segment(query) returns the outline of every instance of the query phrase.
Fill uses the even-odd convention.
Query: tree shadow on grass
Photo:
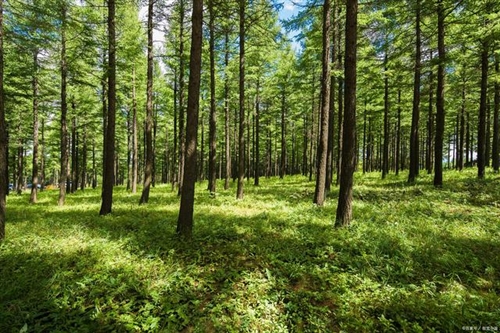
[[[499,272],[500,243],[490,239],[458,238],[432,228],[423,227],[415,234],[408,235],[391,233],[388,227],[375,220],[370,234],[361,233],[355,224],[351,229],[334,230],[332,224],[289,221],[268,212],[242,216],[232,212],[216,213],[201,210],[195,217],[195,232],[192,241],[179,240],[175,234],[176,209],[167,206],[157,207],[162,201],[175,199],[152,198],[152,204],[143,207],[118,205],[111,216],[98,217],[95,211],[72,209],[50,211],[51,223],[56,220],[58,228],[78,229],[92,239],[120,244],[120,249],[129,257],[130,265],[104,266],[102,259],[115,261],[97,246],[62,255],[23,251],[3,253],[0,257],[0,275],[9,277],[1,282],[4,286],[15,286],[0,295],[0,331],[17,332],[26,322],[31,331],[176,331],[271,331],[280,329],[292,331],[346,331],[366,332],[395,330],[453,331],[475,319],[486,323],[498,314]]]

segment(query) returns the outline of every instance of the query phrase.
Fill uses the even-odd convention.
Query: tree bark
[[[416,45],[414,77],[413,99],[412,123],[410,141],[410,161],[408,183],[414,183],[419,173],[419,129],[420,107],[420,92],[421,70],[421,30],[420,26],[421,8],[421,1],[417,0],[416,5],[416,26],[415,30],[416,34]]]
[[[398,117],[397,119],[396,138],[396,142],[395,163],[395,175],[399,175],[400,168],[401,152],[401,114],[402,110],[401,103],[401,89],[398,89],[398,107],[397,112]]]
[[[39,147],[39,138],[38,103],[39,103],[38,98],[39,89],[38,82],[38,50],[35,50],[33,55],[34,67],[34,71],[32,79],[33,99],[32,103],[33,113],[33,147],[32,170],[32,186],[30,198],[30,203],[37,203],[38,180],[38,176],[39,170],[38,171]]]
[[[148,203],[151,184],[152,184],[153,174],[154,155],[153,154],[153,75],[153,7],[154,1],[150,0],[148,2],[148,17],[147,30],[148,40],[147,63],[147,83],[146,120],[145,136],[146,142],[146,155],[144,179],[144,183],[139,205]]]
[[[114,181],[115,129],[116,105],[116,41],[115,18],[115,0],[108,0],[108,69],[107,73],[108,81],[108,107],[106,133],[106,146],[104,160],[104,165],[102,193],[102,202],[100,211],[100,215],[106,215],[112,212],[113,190]]]
[[[185,148],[186,136],[184,122],[185,117],[184,100],[184,14],[185,16],[184,0],[180,0],[180,20],[179,43],[179,55],[180,59],[179,68],[179,125],[179,161],[178,180],[179,182],[178,195],[181,195],[182,191],[183,182],[184,176],[183,176],[185,161]]]
[[[286,82],[283,82],[283,89],[281,95],[281,146],[280,165],[280,169],[279,173],[280,179],[283,179],[286,172],[287,151],[286,142],[286,92],[285,88]]]
[[[198,126],[199,100],[201,69],[202,37],[202,26],[203,0],[193,0],[192,23],[192,37],[190,59],[190,69],[188,91],[188,97],[186,143],[186,148],[185,153],[186,159],[180,207],[179,215],[177,223],[177,233],[183,237],[190,238],[192,234],[193,224],[194,200],[194,196],[196,176],[196,157]]]
[[[353,176],[356,166],[356,80],[357,54],[357,13],[358,5],[357,0],[347,0],[346,6],[347,10],[346,15],[346,31],[345,72],[345,103],[344,122],[343,145],[341,172],[339,195],[335,225],[339,227],[349,225],[352,219],[353,183],[354,178]]]
[[[330,39],[331,29],[330,6],[330,0],[324,0],[323,9],[323,13],[322,60],[321,104],[320,117],[320,129],[319,142],[317,150],[317,163],[316,186],[313,202],[319,206],[323,205],[325,200],[327,169],[328,147],[329,127],[330,105],[330,85],[331,81],[330,72]]]
[[[488,62],[489,44],[486,40],[482,42],[481,63],[481,84],[480,103],[478,125],[478,149],[477,154],[478,174],[478,178],[482,180],[485,176],[486,158],[486,124],[487,102],[488,76]]]
[[[224,189],[227,190],[229,187],[229,181],[232,176],[231,171],[232,167],[231,163],[232,159],[231,155],[230,132],[230,124],[229,101],[229,76],[227,72],[229,64],[229,34],[227,30],[225,33],[225,45],[224,64],[225,68],[224,81],[224,101],[225,123],[225,161],[226,165],[225,166],[226,170],[225,175]]]
[[[4,98],[4,55],[3,40],[4,36],[3,23],[3,0],[0,0],[0,243],[5,237],[6,196],[8,189],[8,179],[7,175],[8,155],[7,157],[8,149],[8,139],[5,115]]]
[[[499,147],[500,143],[499,126],[500,96],[500,84],[497,78],[494,85],[494,104],[493,127],[492,155],[492,165],[494,172],[498,173],[500,165],[500,154]],[[500,75],[500,56],[497,54],[495,57],[495,70],[497,77]]]
[[[61,152],[61,164],[60,170],[61,170],[59,182],[59,194],[58,205],[63,206],[65,202],[66,192],[66,185],[68,174],[68,144],[67,121],[67,76],[68,72],[66,54],[66,21],[67,9],[64,4],[61,9],[62,18],[61,39],[61,58],[60,62],[61,78],[61,118],[60,122],[61,128],[60,132],[61,140],[61,144],[60,148]]]
[[[239,73],[239,129],[238,144],[239,148],[238,157],[238,172],[237,199],[243,199],[243,193],[245,170],[245,140],[244,136],[245,126],[245,57],[245,14],[246,0],[239,0]]]
[[[215,28],[214,5],[214,0],[209,0],[208,7],[209,5],[209,30],[210,38],[209,42],[210,64],[210,107],[209,130],[209,149],[208,182],[208,189],[210,193],[215,193],[216,189],[216,175],[217,151],[216,153],[217,135],[216,130],[217,126],[216,105],[215,61]]]
[[[254,174],[254,186],[259,186],[260,168],[260,81],[261,80],[257,79],[256,95],[255,116],[255,153]]]
[[[389,171],[389,140],[390,142],[389,133],[389,87],[387,71],[388,71],[388,55],[386,50],[384,62],[385,64],[384,90],[384,131],[383,154],[382,179],[386,179],[385,178]]]
[[[435,148],[434,186],[441,187],[443,183],[443,148],[445,119],[444,98],[445,72],[445,60],[446,56],[445,51],[445,28],[444,23],[445,17],[443,0],[438,0],[437,8],[438,22],[438,55],[439,61],[437,77],[436,111],[436,131],[434,148]]]

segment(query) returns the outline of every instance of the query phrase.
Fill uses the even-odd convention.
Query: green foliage
[[[216,197],[209,197],[203,184],[197,186],[194,239],[188,243],[178,240],[174,233],[179,200],[169,186],[160,186],[152,190],[149,206],[136,206],[138,198],[119,187],[116,192],[114,214],[103,218],[97,215],[101,192],[89,190],[69,196],[65,207],[56,207],[57,191],[42,191],[38,205],[25,206],[25,196],[8,196],[7,240],[0,246],[0,331],[5,332],[94,332],[99,331],[192,332],[458,332],[462,326],[500,326],[499,219],[500,191],[496,174],[479,183],[472,170],[462,173],[447,172],[443,189],[434,189],[431,177],[423,176],[417,186],[406,186],[404,172],[399,178],[392,175],[382,182],[377,174],[358,175],[355,191],[354,222],[351,228],[339,230],[333,229],[336,189],[323,209],[310,204],[314,184],[301,177],[289,177],[284,180],[263,179],[260,187],[247,187],[245,202],[233,199],[234,189],[219,192]]]

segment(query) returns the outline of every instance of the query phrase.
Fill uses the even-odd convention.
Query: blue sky
[[[295,15],[299,12],[299,7],[295,4],[300,2],[301,4],[302,0],[293,0],[293,2],[290,0],[285,0],[283,3],[283,7],[279,13],[279,19],[281,20],[285,20]],[[292,46],[295,51],[297,51],[300,49],[300,45],[296,40],[295,42],[294,38],[298,33],[299,32],[295,32],[291,31],[293,32],[288,33],[288,35],[292,40]]]

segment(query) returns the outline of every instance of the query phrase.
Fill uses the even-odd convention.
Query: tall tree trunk
[[[78,161],[77,140],[78,142],[77,135],[77,131],[76,116],[74,115],[72,119],[72,124],[71,133],[72,137],[71,142],[71,178],[70,193],[74,193],[76,191],[78,182]],[[75,113],[75,104],[73,101],[73,110]]]
[[[427,141],[426,146],[427,144],[426,153],[426,169],[428,174],[431,174],[433,169],[432,164],[432,149],[434,120],[433,113],[433,96],[434,92],[433,81],[433,74],[432,69],[429,75],[429,103],[428,108],[427,131]],[[432,50],[430,57],[432,61]]]
[[[500,165],[500,153],[499,149],[500,141],[499,128],[500,98],[500,84],[497,78],[494,85],[494,104],[493,127],[493,131],[492,154],[492,165],[494,172],[498,173]],[[497,77],[500,75],[500,57],[497,53],[495,56],[495,70]]]
[[[486,157],[486,124],[487,102],[488,76],[488,62],[489,44],[486,40],[482,42],[481,63],[481,86],[480,103],[478,125],[478,149],[477,153],[478,173],[478,178],[483,179],[485,175]]]
[[[460,114],[460,124],[458,152],[458,161],[457,159],[458,168],[461,172],[464,166],[464,150],[465,128],[465,112],[466,108],[465,91],[465,81],[464,79],[462,90],[462,102]]]
[[[83,138],[82,159],[82,167],[81,176],[80,189],[83,191],[85,188],[87,181],[87,148],[88,150],[87,143],[87,138],[86,125],[84,125],[83,128]]]
[[[102,202],[100,211],[100,215],[108,215],[112,210],[114,175],[115,134],[116,100],[116,42],[115,19],[115,0],[108,0],[108,74],[108,87],[107,91],[108,95],[108,107],[106,133],[106,146],[104,160],[104,165],[102,193]]]
[[[323,9],[323,31],[322,42],[323,40],[322,61],[321,104],[320,117],[320,129],[319,142],[317,152],[317,164],[316,187],[313,202],[320,206],[324,205],[326,189],[327,166],[328,148],[330,105],[330,84],[331,80],[330,73],[330,36],[331,32],[330,5],[330,0],[324,0]]]
[[[39,169],[40,178],[41,190],[43,191],[45,188],[45,183],[46,179],[45,174],[45,121],[42,117],[41,124],[41,143],[40,141],[41,146],[40,163],[40,171]]]
[[[485,164],[486,168],[491,166],[490,162],[491,150],[491,105],[489,97],[487,99],[486,126],[485,143]]]
[[[239,148],[238,157],[238,174],[237,195],[237,199],[243,199],[243,192],[245,169],[245,140],[244,136],[245,124],[245,55],[245,14],[246,0],[239,0],[239,67],[239,129],[238,144]]]
[[[183,184],[181,198],[180,209],[177,224],[177,232],[180,236],[189,238],[192,234],[193,225],[194,197],[196,174],[196,159],[198,124],[199,100],[201,69],[202,35],[202,24],[203,0],[193,0],[192,21],[192,31],[190,61],[190,69],[188,91],[188,97],[186,143],[186,159]]]
[[[408,181],[410,183],[414,183],[419,173],[419,128],[420,106],[421,58],[421,30],[420,26],[421,8],[421,1],[417,0],[416,5],[416,26],[415,30],[416,34],[416,41],[415,48],[416,46],[415,60],[414,79],[413,102],[412,122],[410,142],[410,167]]]
[[[344,124],[342,162],[342,168],[335,226],[345,226],[349,225],[352,218],[353,185],[354,173],[356,166],[356,78],[357,56],[357,13],[358,5],[357,0],[347,0],[346,7],[347,8],[346,17],[345,82],[345,101]]]
[[[210,64],[210,108],[209,131],[209,156],[208,189],[211,193],[215,193],[216,189],[216,164],[217,154],[216,150],[217,138],[216,132],[217,124],[216,108],[215,73],[215,26],[214,7],[213,0],[209,0],[208,7],[209,5],[209,30],[210,38],[209,42]]]
[[[226,168],[225,177],[224,188],[226,191],[229,187],[229,181],[232,176],[231,171],[232,166],[231,163],[232,159],[231,154],[230,131],[230,124],[229,101],[229,76],[227,72],[229,63],[229,34],[226,29],[225,36],[225,43],[224,64],[225,68],[224,79],[224,97],[225,129],[224,127],[225,133],[225,170]]]
[[[185,155],[186,133],[184,125],[185,114],[184,103],[184,14],[185,16],[184,0],[180,0],[179,8],[180,14],[179,47],[179,53],[180,61],[179,68],[180,72],[179,73],[179,163],[178,178],[179,184],[178,195],[181,195],[182,191],[183,182],[184,176]]]
[[[34,66],[34,70],[32,79],[33,99],[32,103],[33,111],[33,147],[32,170],[32,186],[30,198],[30,203],[37,203],[38,179],[38,175],[39,143],[39,132],[38,109],[38,71],[38,50],[35,50],[33,56]]]
[[[135,75],[136,77],[135,67],[133,68],[132,85],[132,97],[133,101],[132,110],[132,183],[131,189],[133,194],[137,193],[138,173],[138,165],[139,161],[138,156],[138,139],[137,116],[137,110],[136,87],[136,80]]]
[[[60,122],[61,126],[61,130],[60,134],[61,138],[61,144],[60,148],[61,152],[61,172],[59,182],[59,194],[58,205],[63,206],[65,202],[66,192],[66,185],[68,174],[68,144],[67,121],[67,76],[68,72],[66,54],[66,21],[67,9],[64,4],[61,9],[62,18],[61,41],[61,58],[60,62],[61,72],[61,118]]]
[[[343,137],[344,123],[343,119],[344,107],[344,100],[343,102],[344,94],[344,79],[341,74],[338,77],[338,118],[337,122],[338,126],[337,141],[337,164],[336,185],[340,185],[342,159],[343,153]],[[337,29],[338,33],[337,50],[338,58],[337,56],[336,70],[341,71],[343,66],[342,61],[342,53],[341,49],[342,41],[341,22],[341,18],[342,6],[338,5],[338,10]]]
[[[4,35],[3,24],[3,0],[0,0],[0,243],[5,237],[5,229],[6,197],[8,189],[7,164],[8,166],[8,139],[5,115],[4,100],[4,89],[3,85],[4,79],[4,56],[3,39]]]
[[[280,165],[280,169],[279,173],[280,179],[283,179],[286,172],[287,151],[286,146],[286,92],[284,87],[281,96],[281,146]],[[285,85],[287,83],[282,84]]]
[[[255,149],[254,178],[254,186],[259,186],[260,168],[260,81],[261,80],[257,79],[256,94],[255,117]]]
[[[445,28],[444,24],[445,18],[443,0],[438,0],[437,6],[438,22],[438,55],[439,61],[437,77],[436,111],[436,123],[435,146],[434,144],[435,152],[435,159],[434,157],[435,167],[434,186],[441,187],[443,183],[443,146],[445,122],[444,95],[445,75],[445,60],[446,56],[445,51]]]
[[[398,119],[397,117],[396,139],[396,143],[395,162],[395,175],[399,175],[400,168],[401,152],[401,114],[402,110],[401,103],[401,90],[399,87],[398,92],[398,107],[397,111]]]
[[[335,151],[334,147],[335,129],[334,119],[335,115],[335,93],[336,89],[335,84],[336,79],[334,75],[331,75],[330,84],[329,116],[327,158],[327,171],[325,188],[328,193],[331,189],[334,168],[334,157]],[[332,30],[331,53],[331,68],[334,68],[337,60],[337,51],[336,44],[338,40],[337,35],[339,34],[338,27],[336,23],[337,17],[337,10],[338,2],[334,1],[332,13],[331,30]]]
[[[171,179],[172,189],[173,191],[178,183],[178,178],[179,172],[176,168],[177,164],[177,156],[179,156],[177,145],[178,136],[177,132],[177,128],[178,122],[177,123],[178,106],[177,102],[178,98],[178,78],[175,68],[173,70],[174,75],[173,104],[173,110],[174,114],[173,118],[173,149],[171,169]]]
[[[385,178],[389,171],[389,139],[390,141],[389,134],[389,94],[388,73],[387,75],[388,67],[388,55],[386,50],[384,62],[385,64],[384,92],[384,131],[383,154],[382,179],[386,179]]]
[[[148,17],[147,30],[148,40],[147,63],[147,88],[146,117],[145,140],[146,138],[146,158],[144,180],[144,184],[139,204],[143,204],[148,202],[149,198],[150,189],[153,177],[153,166],[154,162],[153,147],[153,91],[153,6],[154,2],[153,0],[149,0],[148,5]]]

